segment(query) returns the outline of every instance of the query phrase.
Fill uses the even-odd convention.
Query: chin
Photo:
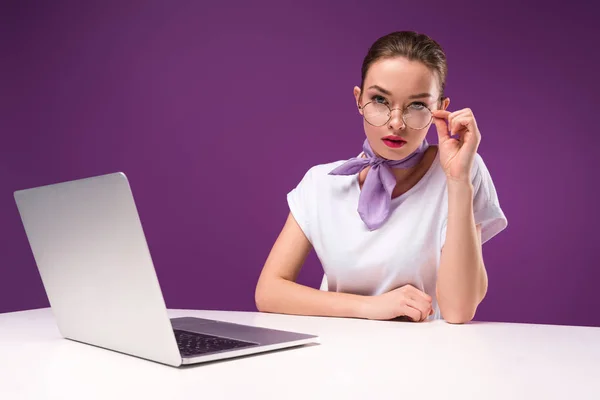
[[[399,160],[405,157],[409,154],[406,150],[406,145],[401,148],[396,149],[392,149],[387,147],[384,145],[377,148],[376,153],[381,157],[390,160]]]
[[[414,145],[410,142],[406,142],[400,147],[395,148],[389,147],[382,143],[380,147],[383,153],[389,155],[389,158],[400,158],[404,157],[412,152],[416,149]]]

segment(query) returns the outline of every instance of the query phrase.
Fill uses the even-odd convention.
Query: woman
[[[266,261],[256,287],[256,304],[259,311],[291,314],[348,317],[386,320],[401,317],[415,322],[441,318],[451,323],[465,323],[472,319],[487,290],[487,276],[482,256],[482,244],[507,227],[507,220],[500,206],[493,182],[484,162],[477,152],[481,136],[472,110],[467,108],[451,112],[447,110],[451,99],[443,95],[447,70],[446,57],[439,44],[424,34],[402,30],[376,40],[363,61],[361,86],[353,88],[357,109],[363,118],[366,137],[362,153],[356,158],[312,167],[294,190],[288,194],[289,216]],[[328,290],[317,290],[294,282],[312,247],[324,267]],[[432,123],[437,127],[438,145],[429,145],[425,138]]]

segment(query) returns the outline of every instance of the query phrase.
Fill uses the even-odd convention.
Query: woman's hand
[[[447,177],[447,179],[464,182],[470,182],[470,173],[474,158],[481,140],[481,135],[471,109],[467,108],[452,112],[444,110],[435,110],[432,112],[438,135],[440,161]],[[452,135],[459,135],[458,139],[450,137]]]
[[[432,297],[410,285],[406,285],[386,293],[368,298],[367,305],[365,309],[365,316],[367,319],[380,320],[390,320],[402,316],[406,316],[415,322],[419,322],[423,321],[429,316],[433,314],[432,303]]]

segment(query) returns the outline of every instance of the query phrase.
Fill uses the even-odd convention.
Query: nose
[[[388,123],[389,127],[393,130],[399,130],[404,129],[405,125],[402,117],[404,112],[400,109],[397,108],[395,109],[390,110],[390,119]],[[394,111],[398,111],[399,112],[394,112]]]

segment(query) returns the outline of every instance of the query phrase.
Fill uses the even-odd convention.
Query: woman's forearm
[[[258,311],[287,314],[340,317],[365,318],[365,309],[368,297],[359,295],[323,291],[309,287],[281,278],[269,278],[268,281],[258,282],[255,296],[256,304]]]
[[[452,323],[462,323],[470,321],[474,316],[477,307],[485,295],[487,288],[487,276],[485,271],[481,249],[473,212],[473,185],[469,182],[460,182],[448,181],[448,215],[445,244],[441,256],[436,289],[439,307],[443,318]]]

